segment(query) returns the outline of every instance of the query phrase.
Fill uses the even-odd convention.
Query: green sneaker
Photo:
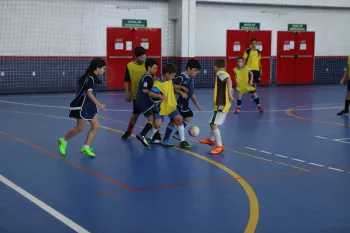
[[[84,154],[90,157],[94,157],[96,156],[91,147],[86,148],[83,146],[80,151],[80,153]]]
[[[65,155],[66,154],[67,142],[65,142],[64,138],[59,138],[58,142],[59,150],[62,155]]]
[[[181,142],[180,143],[180,147],[183,148],[191,148],[191,146],[187,141],[183,141]]]

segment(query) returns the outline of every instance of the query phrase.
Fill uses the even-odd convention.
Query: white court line
[[[34,95],[29,95],[25,94],[21,95],[13,96],[0,95],[0,97],[3,97],[7,99],[17,99],[34,98],[43,98],[41,97],[50,98],[67,97],[73,97],[74,99],[75,93],[72,94],[67,94],[49,95],[42,94]],[[125,95],[124,93],[98,93],[99,96],[120,96]]]
[[[314,136],[314,137],[322,139],[328,139],[326,137],[318,136]]]
[[[57,108],[68,109],[68,107],[51,105],[30,104],[26,103],[14,102],[12,101],[0,100],[0,103],[12,104],[16,105],[31,106],[38,107]],[[292,111],[299,111],[316,110],[327,109],[340,108],[344,108],[342,107],[330,107],[326,108],[314,108],[296,109]],[[107,108],[103,111],[122,112],[130,112],[133,110],[114,109],[108,109],[108,105]],[[271,109],[273,110],[265,110],[265,112],[283,112],[287,111],[287,109],[285,110],[282,109],[278,110],[279,109],[275,110]],[[212,110],[208,111],[209,110],[204,110],[202,111],[192,111],[195,112],[199,113],[202,112],[213,112]],[[231,111],[229,112],[233,112],[235,111]]]
[[[349,140],[350,138],[345,138],[341,139],[333,139],[333,141],[343,143],[350,144],[350,142],[344,141],[345,140]]]
[[[294,158],[291,158],[292,160],[300,162],[306,162],[306,161]]]
[[[271,152],[260,150],[261,153],[269,154],[273,154]]]
[[[89,231],[88,231],[82,227],[66,217],[51,207],[40,200],[21,188],[4,177],[4,176],[0,175],[0,181],[12,189],[26,198],[33,203],[38,206],[57,219],[75,231],[81,233],[89,233]]]
[[[280,157],[285,158],[289,158],[287,156],[279,155],[280,154],[276,154],[274,155]]]
[[[248,149],[256,151],[257,149],[249,147],[245,147]]]
[[[337,171],[344,172],[344,170],[339,169],[331,167],[329,167],[329,169]]]
[[[308,163],[311,165],[322,167],[324,167],[324,165],[322,165],[314,163]]]

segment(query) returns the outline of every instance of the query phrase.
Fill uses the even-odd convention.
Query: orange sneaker
[[[215,146],[216,145],[216,141],[214,140],[209,139],[211,138],[205,138],[207,139],[202,139],[198,141],[202,144],[210,145],[211,146]]]
[[[210,153],[214,155],[216,155],[224,151],[225,150],[224,146],[216,146]]]

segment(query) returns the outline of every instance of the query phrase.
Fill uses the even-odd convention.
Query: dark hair
[[[146,54],[146,49],[144,47],[140,46],[139,46],[134,49],[134,53],[135,57],[139,57]]]
[[[225,68],[226,67],[226,63],[225,59],[219,58],[214,61],[214,66],[218,68]]]
[[[188,68],[192,69],[196,69],[200,70],[201,68],[201,66],[198,60],[194,59],[191,59],[187,61],[186,70],[188,70]]]
[[[168,64],[165,64],[163,68],[162,73],[164,75],[168,73],[168,74],[172,74],[177,72],[177,69],[175,65],[171,63],[166,63]]]
[[[254,38],[253,37],[250,41],[251,43],[255,41],[255,42],[258,41]]]
[[[148,58],[145,63],[146,72],[148,69],[148,67],[153,67],[154,65],[158,65],[157,61],[153,59],[149,58]]]
[[[94,58],[90,63],[90,65],[83,75],[78,79],[78,86],[87,76],[91,76],[93,77],[95,82],[97,83],[101,83],[101,79],[95,75],[94,71],[98,68],[102,68],[102,67],[106,66],[106,62],[103,59],[99,58]]]
[[[244,57],[240,56],[237,58],[237,62],[240,60],[244,61]]]

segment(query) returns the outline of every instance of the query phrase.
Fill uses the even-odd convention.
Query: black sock
[[[255,97],[257,98],[254,98],[255,103],[258,105],[260,104],[260,100],[259,97]]]
[[[350,100],[346,100],[345,102],[345,106],[344,110],[348,112],[349,110]]]
[[[237,101],[237,107],[240,108],[242,103],[242,101],[243,100],[239,99]]]
[[[143,129],[141,133],[142,136],[146,136],[147,134],[153,127],[150,123],[147,123]]]

